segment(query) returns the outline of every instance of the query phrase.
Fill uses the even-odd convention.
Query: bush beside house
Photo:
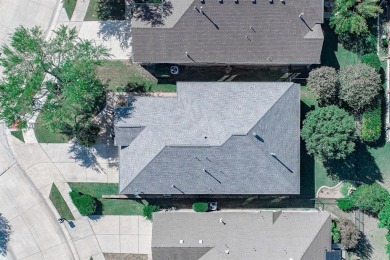
[[[151,220],[152,220],[152,215],[154,212],[158,212],[160,209],[160,207],[155,205],[145,205],[143,209],[143,215],[146,219]]]
[[[194,203],[192,207],[195,212],[206,212],[208,209],[208,203],[204,202],[198,202]]]
[[[362,115],[362,120],[361,137],[364,142],[374,142],[378,140],[381,136],[382,132],[382,114],[381,103],[379,99],[377,106],[371,109],[365,111]]]
[[[76,191],[75,192],[74,190],[69,193],[71,198],[81,215],[86,216],[90,215],[95,213],[97,207],[97,203],[96,198],[93,197],[93,196]]]

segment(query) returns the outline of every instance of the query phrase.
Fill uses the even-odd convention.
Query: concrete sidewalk
[[[0,138],[2,146],[5,149],[0,150],[0,157],[2,161],[8,162],[7,169],[0,177],[0,210],[9,221],[13,232],[8,247],[8,259],[20,259],[28,257],[32,259],[74,259],[71,249],[70,249],[65,236],[57,222],[57,220],[48,206],[44,198],[35,187],[22,169],[14,160],[6,145],[4,132],[4,124],[0,122]]]

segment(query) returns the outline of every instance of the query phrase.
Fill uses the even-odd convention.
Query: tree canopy
[[[339,73],[340,87],[340,99],[341,99],[357,112],[361,111],[366,107],[370,105],[374,99],[379,93],[381,88],[381,81],[380,76],[375,70],[375,69],[365,64],[359,63],[357,64],[349,65],[341,69]]]
[[[340,232],[340,236],[341,238],[340,244],[347,248],[348,249],[352,249],[356,247],[359,241],[361,233],[360,232],[351,220],[347,219],[341,219],[337,225],[338,228]]]
[[[90,41],[78,38],[76,28],[71,29],[66,26],[62,26],[54,32],[52,39],[46,40],[44,33],[38,26],[30,29],[19,26],[11,36],[10,44],[2,47],[2,55],[0,59],[0,65],[4,67],[4,78],[0,80],[0,118],[4,119],[9,126],[17,119],[24,123],[37,111],[41,111],[48,128],[52,130],[59,130],[72,136],[76,135],[76,130],[86,126],[90,127],[90,123],[98,108],[98,102],[104,98],[105,87],[97,77],[95,72],[96,66],[100,65],[102,60],[109,56],[107,48]]]
[[[352,193],[351,198],[355,206],[364,211],[366,211],[376,215],[380,212],[385,205],[386,201],[389,196],[389,192],[387,190],[377,183],[370,184],[365,184],[360,186],[356,188],[356,190]]]
[[[353,117],[344,110],[334,105],[326,107],[322,107],[308,113],[305,120],[303,122],[303,127],[301,133],[302,139],[305,141],[307,150],[309,154],[317,156],[322,159],[344,159],[349,154],[353,152],[355,148],[355,125]]]
[[[379,13],[382,13],[383,11],[378,5],[379,0],[363,0],[359,1],[353,0],[335,0],[335,7],[332,13],[330,20],[330,24],[337,34],[341,34],[346,33],[358,35],[368,32],[367,19],[377,17]]]
[[[307,80],[307,85],[310,90],[316,95],[321,103],[326,103],[330,104],[334,103],[335,99],[337,98],[338,90],[338,78],[337,71],[331,67],[324,66],[319,68],[318,68],[311,71]]]
[[[390,230],[390,197],[388,197],[384,205],[384,206],[381,210],[378,216],[379,222],[379,227],[386,228],[389,230]]]

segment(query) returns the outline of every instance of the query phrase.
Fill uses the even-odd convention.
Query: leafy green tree
[[[351,220],[347,219],[341,219],[338,224],[337,226],[340,232],[341,241],[340,242],[341,245],[348,249],[352,249],[356,247],[359,241],[361,234],[360,232]]]
[[[377,183],[370,184],[372,185],[366,184],[362,185],[356,188],[356,190],[352,193],[351,198],[354,202],[355,206],[364,211],[370,212],[372,214],[377,215],[382,209],[385,205],[386,201],[389,196],[389,192],[387,190]]]
[[[9,126],[16,120],[20,120],[24,124],[37,111],[43,112],[45,122],[52,131],[59,130],[73,137],[80,128],[80,122],[89,122],[98,111],[97,102],[104,99],[105,87],[97,77],[95,71],[96,67],[101,64],[101,61],[109,56],[107,48],[101,45],[97,45],[91,41],[79,39],[75,28],[71,29],[62,25],[54,34],[50,40],[46,40],[43,31],[37,27],[30,29],[19,26],[11,37],[10,45],[5,45],[1,48],[3,54],[0,59],[0,64],[4,69],[4,78],[0,80],[0,118],[5,120]],[[45,98],[46,102],[42,103]]]
[[[350,198],[349,197],[345,198],[341,198],[337,200],[337,205],[340,209],[344,211],[348,211],[355,207],[354,201]]]
[[[381,81],[380,76],[375,70],[375,69],[365,64],[360,63],[358,64],[349,65],[342,68],[339,73],[340,87],[340,99],[341,99],[357,112],[361,111],[370,104],[379,93],[381,89]]]
[[[378,215],[379,223],[379,227],[384,228],[388,228],[386,229],[390,230],[390,196],[389,199],[388,197],[384,206],[381,210]]]
[[[311,71],[307,80],[307,85],[310,90],[316,95],[321,103],[325,103],[330,104],[334,103],[338,93],[338,78],[337,71],[331,67],[324,66],[319,68],[318,68]]]
[[[330,20],[330,24],[332,28],[334,28],[336,34],[348,33],[353,34],[359,35],[368,32],[367,19],[377,17],[379,13],[382,13],[383,11],[378,5],[378,0],[362,0],[358,1],[354,0],[335,0],[335,7],[332,13]]]
[[[348,114],[345,110],[341,109],[333,105],[327,107],[319,108],[308,113],[303,123],[303,127],[301,133],[302,139],[305,141],[307,150],[309,154],[317,156],[322,159],[344,159],[349,154],[353,152],[355,148],[355,125],[353,117]]]
[[[153,214],[154,213],[159,211],[160,209],[160,207],[156,205],[145,205],[143,208],[143,215],[146,219],[151,220],[152,220]]]

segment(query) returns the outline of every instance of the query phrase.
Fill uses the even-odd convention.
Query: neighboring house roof
[[[142,193],[149,194],[300,194],[300,94],[299,85],[285,82],[270,83],[234,82],[177,82],[177,98],[151,97],[136,97],[131,108],[117,110],[115,129],[116,133],[115,143],[120,146],[119,181],[120,192],[124,194]]]
[[[203,260],[234,259],[260,259],[279,260],[283,259],[304,260],[325,260],[327,251],[331,251],[331,219],[329,213],[313,211],[261,211],[259,212],[220,212],[206,213],[180,212],[158,213],[153,214],[152,249],[152,256],[154,260],[167,259],[176,260],[195,260],[199,259]]]
[[[171,0],[165,3],[163,9],[158,5],[140,5],[136,7],[132,21],[132,31],[133,61],[143,63],[174,63],[187,64],[191,63],[254,64],[270,65],[291,64],[319,64],[324,35],[321,26],[323,22],[323,0],[288,0],[284,1],[274,0],[272,4],[266,0],[257,0],[255,4],[250,0],[239,0],[237,5],[234,0],[224,0],[222,4],[217,0],[205,0],[205,5],[198,0]],[[302,20],[299,16],[303,13]]]

